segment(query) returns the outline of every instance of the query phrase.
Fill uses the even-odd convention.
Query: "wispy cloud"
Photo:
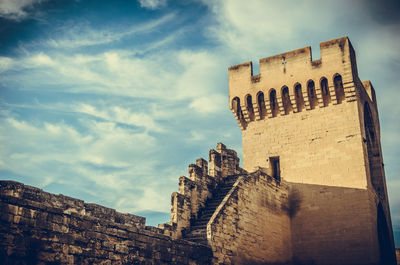
[[[0,73],[1,73],[11,68],[14,61],[12,58],[6,57],[0,57]]]
[[[153,157],[155,149],[156,139],[146,133],[133,131],[128,128],[121,127],[112,122],[98,122],[86,119],[81,119],[81,125],[86,127],[90,133],[84,134],[80,132],[74,126],[63,123],[50,123],[36,124],[12,118],[1,120],[2,125],[0,129],[1,133],[0,140],[2,144],[0,169],[13,172],[18,175],[29,176],[43,188],[54,183],[62,183],[75,186],[74,182],[77,177],[83,181],[92,182],[99,189],[107,190],[111,195],[118,191],[126,195],[130,186],[129,181],[138,183],[139,189],[146,193],[150,192],[143,183],[152,182],[152,178],[157,177],[159,173],[155,169]],[[124,204],[120,204],[119,207],[129,211],[150,209],[165,210],[165,205],[160,208],[156,198],[147,198],[151,205],[128,201]],[[115,198],[107,197],[103,199],[110,205]],[[51,172],[47,171],[51,165],[56,165]],[[142,176],[143,180],[134,180]],[[16,166],[23,163],[24,167]]]
[[[2,76],[0,80],[9,87],[39,91],[55,91],[71,93],[80,93],[84,92],[103,95],[126,96],[134,98],[145,98],[153,100],[160,100],[174,102],[185,100],[190,108],[200,113],[214,113],[221,110],[225,105],[222,85],[218,87],[220,76],[225,74],[222,65],[222,59],[218,54],[191,51],[167,52],[156,53],[145,58],[140,58],[133,55],[128,51],[108,51],[96,55],[78,54],[67,55],[57,52],[50,54],[42,52],[27,55],[18,59],[14,59],[5,57],[0,60],[3,72],[7,72],[10,74]],[[115,108],[113,113],[120,111],[119,115],[123,115],[122,111]],[[130,118],[139,121],[139,116]],[[106,118],[104,113],[101,117]],[[147,117],[146,120],[152,120]]]
[[[123,25],[101,26],[104,28],[95,27],[91,26],[87,21],[76,23],[72,21],[70,25],[66,25],[55,31],[55,37],[48,39],[45,43],[50,47],[68,49],[73,49],[90,46],[107,44],[115,42],[121,41],[125,38],[144,33],[148,34],[159,27],[173,20],[177,16],[173,13],[168,14],[156,19],[142,23],[137,23],[129,25]]]
[[[91,105],[85,104],[80,104],[74,109],[78,112],[84,113],[110,121],[134,126],[143,127],[147,130],[155,132],[161,132],[165,130],[158,124],[151,115],[151,113],[135,112],[128,108],[122,108],[118,106],[111,106],[111,107],[99,109]]]
[[[167,4],[167,0],[138,0],[140,4],[141,7],[151,9],[153,10],[161,8],[166,6]]]
[[[47,1],[45,0],[1,0],[0,3],[0,17],[3,17],[7,19],[18,20],[25,18],[29,15],[29,9],[30,9],[36,4]]]

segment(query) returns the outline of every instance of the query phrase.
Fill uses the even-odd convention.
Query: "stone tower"
[[[358,76],[355,52],[348,38],[345,37],[320,43],[321,60],[312,60],[311,48],[307,47],[259,60],[260,75],[253,75],[252,62],[240,64],[229,68],[229,97],[230,107],[242,131],[244,169],[252,173],[257,167],[269,168],[271,174],[290,183],[292,200],[298,204],[298,210],[291,219],[293,254],[294,259],[304,263],[311,262],[318,264],[375,264],[379,259],[382,264],[389,264],[393,262],[394,244],[380,141],[380,130],[377,104],[374,89],[369,81],[361,82]]]

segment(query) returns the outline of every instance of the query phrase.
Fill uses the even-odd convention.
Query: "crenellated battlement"
[[[229,67],[229,97],[230,107],[241,129],[245,130],[249,122],[260,120],[326,107],[356,100],[356,88],[363,89],[362,85],[356,84],[358,79],[355,52],[348,38],[344,37],[337,39],[320,43],[321,59],[312,60],[311,46],[268,57],[259,60],[260,74],[253,75],[252,61]]]
[[[159,228],[163,229],[165,234],[174,238],[181,238],[183,234],[189,230],[192,222],[198,218],[199,210],[203,208],[208,198],[212,197],[212,193],[219,184],[228,176],[246,173],[239,165],[239,159],[235,151],[227,148],[223,143],[218,143],[215,149],[209,150],[209,163],[202,158],[198,158],[195,164],[188,165],[188,177],[182,176],[179,179],[179,185],[178,192],[173,192],[171,196],[171,222],[159,225]]]

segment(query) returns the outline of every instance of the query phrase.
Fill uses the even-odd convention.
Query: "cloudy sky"
[[[251,60],[257,64],[260,58],[311,45],[314,59],[319,59],[319,42],[348,35],[356,51],[360,77],[363,81],[370,79],[376,88],[379,106],[385,167],[394,227],[399,241],[400,229],[400,150],[400,108],[399,99],[400,39],[399,1],[346,0],[326,1],[256,1],[230,0],[222,1],[200,0],[122,0],[118,1],[98,0],[0,0],[0,178],[19,181],[55,193],[60,193],[128,212],[146,216],[151,225],[169,220],[170,194],[177,189],[178,177],[187,174],[187,165],[202,156],[207,159],[208,151],[220,141],[241,153],[241,133],[228,107],[227,66]]]

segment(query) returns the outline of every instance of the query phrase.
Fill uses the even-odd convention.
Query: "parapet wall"
[[[292,255],[290,217],[290,211],[291,207],[289,198],[288,187],[286,184],[277,181],[260,170],[253,173],[240,176],[231,190],[217,209],[211,218],[207,226],[207,237],[214,254],[214,264],[290,264]]]
[[[37,207],[44,210],[53,211],[60,214],[84,216],[91,219],[107,220],[107,221],[139,229],[145,229],[145,218],[131,214],[121,213],[113,209],[98,205],[97,204],[87,203],[81,200],[66,196],[61,194],[57,195],[45,192],[41,189],[12,181],[0,181],[0,194],[3,201],[21,203],[25,202],[33,207]]]
[[[5,264],[209,264],[212,254],[208,247],[182,240],[173,240],[169,237],[164,235],[161,229],[145,226],[145,218],[129,214],[119,213],[112,209],[93,204],[87,204],[80,200],[60,195],[51,194],[36,188],[11,181],[0,181],[0,263]]]

